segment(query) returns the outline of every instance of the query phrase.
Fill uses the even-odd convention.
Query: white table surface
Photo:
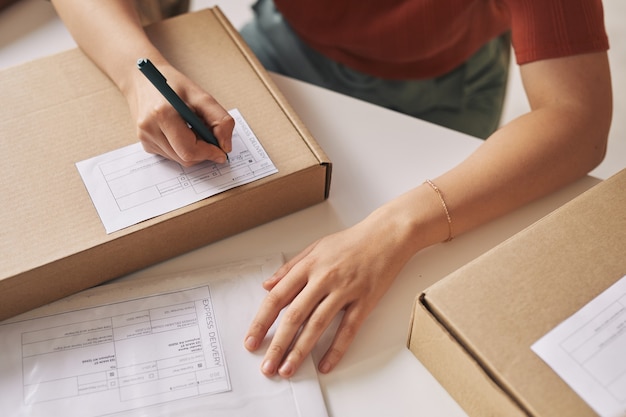
[[[481,141],[464,135],[288,78],[276,75],[274,79],[333,162],[333,178],[328,201],[226,239],[134,274],[126,279],[173,273],[281,251],[289,258],[317,238],[356,223],[379,205],[420,183],[425,178],[434,177],[453,166],[480,145]],[[330,416],[430,416],[453,417],[466,415],[406,347],[410,317],[414,298],[423,289],[533,222],[596,183],[597,179],[588,177],[562,191],[539,201],[446,244],[436,245],[416,255],[401,273],[389,291],[366,321],[340,365],[331,374],[319,376]],[[329,334],[314,352],[314,358],[319,360],[328,342]]]
[[[481,144],[480,140],[294,80],[276,75],[275,81],[333,162],[333,176],[330,198],[325,202],[130,275],[126,279],[169,273],[279,252],[291,257],[317,238],[356,223],[376,207],[429,178],[435,177],[455,165]],[[466,415],[406,347],[408,330],[413,300],[420,291],[595,184],[599,180],[588,177],[562,190],[446,244],[436,245],[417,254],[409,263],[362,327],[351,348],[338,367],[328,375],[320,375],[320,381],[330,416],[436,416],[455,417]],[[48,8],[37,7],[31,2],[0,15],[0,69],[75,46],[56,17]],[[326,336],[314,352],[315,359],[320,358],[328,341]]]

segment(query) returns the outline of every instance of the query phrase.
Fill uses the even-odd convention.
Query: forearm
[[[601,162],[604,157],[612,110],[611,86],[606,57],[601,54],[573,57],[526,67],[523,72],[532,110],[498,130],[463,162],[434,181],[443,193],[452,220],[453,234],[459,235],[555,190],[585,175]],[[384,206],[372,215],[387,218],[398,216],[400,224],[410,225],[403,238],[413,253],[425,247],[443,240],[447,237],[448,229],[445,213],[436,193],[425,184]],[[577,70],[565,70],[573,67]]]
[[[124,93],[130,87],[136,74],[134,66],[138,58],[147,57],[157,64],[163,63],[164,59],[148,38],[144,30],[137,12],[134,1],[122,0],[52,0],[57,12],[79,46]]]
[[[433,181],[441,191],[451,218],[452,234],[458,236],[536,199],[546,195],[585,175],[598,164],[604,151],[591,141],[575,140],[576,136],[585,134],[575,130],[581,123],[560,124],[561,128],[547,136],[542,127],[559,119],[550,112],[536,112],[527,115],[504,127],[458,166]],[[399,241],[404,243],[398,246],[399,250],[407,249],[404,259],[424,248],[447,239],[449,227],[444,207],[435,191],[427,184],[423,184],[376,210],[366,221],[375,224],[385,224],[392,231],[397,231]]]
[[[597,53],[537,62],[523,66],[521,72],[531,109],[529,113],[513,121],[499,130],[491,137],[466,161],[440,179],[442,188],[448,190],[451,205],[458,211],[454,224],[460,232],[466,231],[557,189],[585,175],[599,164],[604,157],[612,115],[612,101],[610,75],[606,53]]]
[[[454,169],[437,179],[438,184],[446,191],[448,202],[453,212],[455,232],[459,234],[467,231],[558,189],[585,175],[601,161],[604,155],[606,139],[606,130],[600,127],[596,132],[593,120],[583,120],[581,112],[555,108],[532,111],[500,129],[464,162]]]

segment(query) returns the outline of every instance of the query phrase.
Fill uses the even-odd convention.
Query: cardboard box
[[[331,163],[278,90],[266,72],[218,8],[179,16],[150,26],[147,31],[155,43],[176,66],[209,92],[227,109],[238,108],[278,169],[278,173],[107,236],[74,163],[138,141],[125,99],[110,80],[78,49],[65,52],[2,71],[0,77],[0,199],[0,320],[158,262],[322,201],[329,195]],[[129,71],[137,71],[136,62],[129,62]]]
[[[470,416],[483,417],[491,416],[578,417],[596,415],[580,397],[530,349],[531,345],[626,274],[626,169],[620,173],[597,185],[547,216],[427,289],[416,300],[409,338],[409,348],[466,411]]]

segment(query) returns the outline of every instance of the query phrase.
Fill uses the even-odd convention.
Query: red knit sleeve
[[[601,0],[505,0],[508,5],[511,15],[512,41],[518,64],[522,64],[539,60],[607,50],[609,46],[604,23],[604,16]]]

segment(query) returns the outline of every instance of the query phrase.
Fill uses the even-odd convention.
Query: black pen
[[[166,79],[163,75],[152,63],[148,58],[142,58],[137,61],[137,65],[139,69],[167,100],[200,138],[209,143],[216,146],[221,149],[217,140],[213,133],[206,125],[186,104],[168,84]],[[228,161],[228,154],[226,154],[227,158]]]

